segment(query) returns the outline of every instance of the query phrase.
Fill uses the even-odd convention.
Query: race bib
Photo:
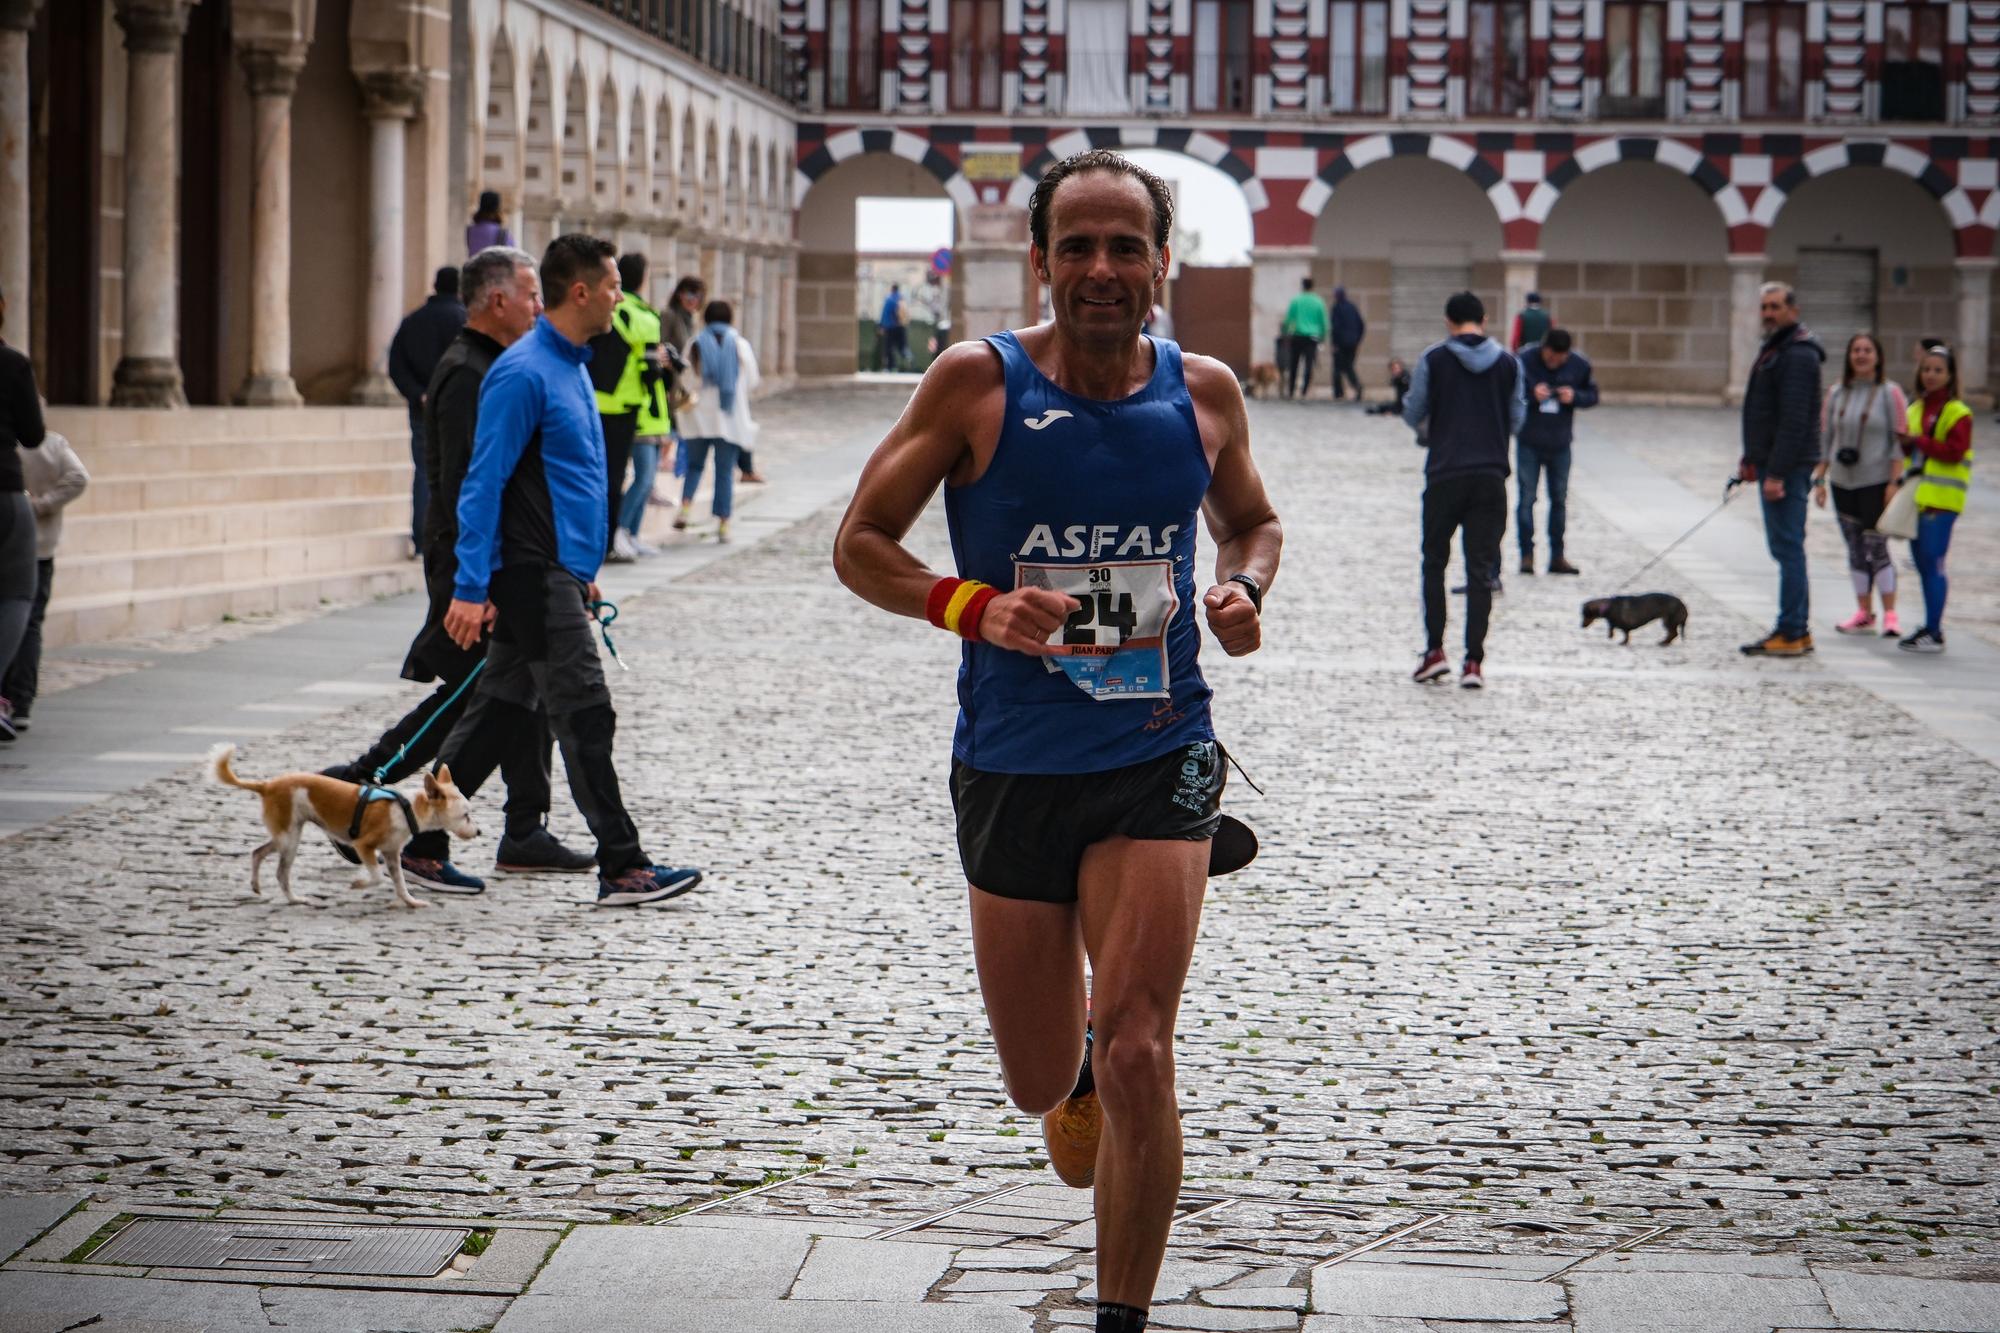
[[[1016,587],[1046,588],[1075,598],[1081,605],[1050,638],[1044,658],[1050,669],[1067,675],[1073,684],[1095,699],[1169,698],[1171,693],[1166,644],[1167,632],[1180,608],[1170,560],[1081,564],[1016,564]]]

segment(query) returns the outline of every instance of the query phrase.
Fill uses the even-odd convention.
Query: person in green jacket
[[[662,351],[662,317],[640,295],[647,272],[646,256],[632,252],[617,260],[623,294],[613,312],[612,329],[591,340],[590,370],[605,436],[610,546],[606,557],[615,563],[636,559],[637,519],[626,525],[625,482],[628,463],[637,463],[643,485],[632,488],[639,496],[638,518],[642,520],[644,499],[657,468],[659,444],[670,428]]]
[[[1328,317],[1325,303],[1313,292],[1314,279],[1309,276],[1302,280],[1302,291],[1290,301],[1281,331],[1287,336],[1290,353],[1285,398],[1308,395],[1318,347],[1327,335]],[[1303,384],[1299,375],[1303,365]]]

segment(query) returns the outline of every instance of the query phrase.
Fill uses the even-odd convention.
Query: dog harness
[[[358,797],[346,836],[350,843],[359,839],[363,820],[369,805],[378,801],[393,800],[398,804],[413,837],[421,832],[410,801],[399,790],[370,783],[358,784]]]

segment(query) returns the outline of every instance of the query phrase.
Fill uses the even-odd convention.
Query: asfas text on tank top
[[[1176,343],[1154,338],[1155,370],[1141,391],[1118,401],[1073,396],[1041,373],[1012,331],[988,337],[1004,364],[1005,418],[993,459],[978,481],[945,490],[947,517],[959,575],[1008,591],[1033,585],[1064,592],[1082,605],[1052,637],[1047,656],[1033,657],[979,642],[964,645],[958,684],[960,706],[953,751],[962,762],[982,771],[1031,774],[1100,772],[1150,760],[1197,740],[1213,739],[1208,688],[1199,670],[1194,567],[1196,522],[1211,476]]]

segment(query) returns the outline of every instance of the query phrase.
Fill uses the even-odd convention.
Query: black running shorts
[[[1076,902],[1078,871],[1087,847],[1115,836],[1144,840],[1209,841],[1216,833],[1227,768],[1219,744],[1210,740],[1195,742],[1148,761],[1109,771],[1074,774],[1016,774],[983,772],[953,758],[951,784],[961,858],[969,883],[980,890],[1009,898],[1061,903]]]

